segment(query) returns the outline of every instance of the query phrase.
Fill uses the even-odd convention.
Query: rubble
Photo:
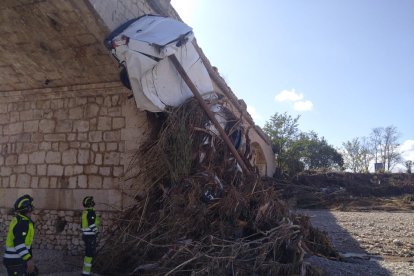
[[[414,210],[414,201],[412,196],[414,193],[414,180],[410,174],[384,173],[373,174],[367,173],[331,172],[306,171],[290,179],[268,179],[267,181],[274,184],[283,199],[289,201],[290,206],[303,209],[308,208],[326,208],[344,210],[378,210],[395,211]]]
[[[332,248],[325,234],[312,227],[307,217],[290,213],[286,204],[279,197],[274,185],[264,182],[256,174],[246,175],[240,168],[220,136],[216,132],[208,130],[211,125],[206,114],[195,99],[191,99],[181,106],[172,110],[167,113],[160,129],[153,130],[156,137],[151,137],[136,156],[128,175],[129,180],[137,180],[132,186],[136,191],[134,204],[115,221],[115,228],[98,254],[97,266],[101,272],[112,275],[132,274],[147,275],[319,275],[318,271],[304,261],[305,254],[315,254],[335,259],[339,256]],[[231,134],[233,122],[226,122],[224,128],[227,134]],[[218,102],[209,102],[210,107]],[[238,150],[246,150],[242,146]]]
[[[338,255],[332,248],[325,234],[313,228],[306,217],[290,213],[289,208],[279,197],[274,185],[260,179],[250,147],[249,129],[253,126],[246,127],[243,122],[252,123],[241,112],[237,115],[232,112],[234,105],[232,99],[214,91],[208,72],[192,43],[193,35],[190,27],[173,19],[147,15],[118,27],[106,40],[106,45],[122,68],[121,79],[126,87],[132,89],[137,107],[146,110],[155,123],[152,135],[140,148],[131,163],[125,179],[135,193],[131,197],[133,202],[114,223],[112,231],[98,255],[96,267],[103,273],[113,275],[132,274],[137,275],[320,275],[318,271],[303,260],[307,253],[337,259]]]

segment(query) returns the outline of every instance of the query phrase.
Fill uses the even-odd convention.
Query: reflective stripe
[[[97,234],[95,232],[91,231],[88,231],[84,232],[81,233],[85,234]]]
[[[92,264],[88,263],[85,263],[84,261],[84,266],[87,267],[92,267]]]
[[[15,250],[18,248],[16,247],[17,248],[10,247],[6,247],[6,251],[11,252],[16,252],[16,253],[20,250]],[[21,247],[24,247],[28,250],[30,250],[30,247],[24,245]]]
[[[19,255],[23,257],[24,255],[29,254],[29,252],[26,248],[24,251],[18,252]]]
[[[98,228],[100,223],[99,217],[96,214],[94,209],[92,208],[87,208],[82,212],[81,223],[81,228],[83,232],[99,232]],[[87,234],[90,235],[92,234]]]
[[[84,270],[83,271],[82,273],[86,275],[90,275],[92,273]]]
[[[24,244],[20,244],[14,247],[16,248],[14,249],[19,250],[21,248],[26,248],[26,245]]]
[[[24,256],[30,256],[29,250],[30,248],[23,244],[19,244],[19,245],[13,248],[14,247],[6,247],[6,251],[4,255],[5,258],[13,258],[11,259],[20,258],[24,258]]]
[[[17,254],[13,254],[5,253],[4,256],[4,258],[14,259],[18,258],[19,260],[21,257],[21,256]]]
[[[82,229],[82,232],[91,232],[94,230],[92,229],[88,228],[86,229]]]
[[[17,214],[12,220],[9,226],[7,234],[6,242],[5,242],[7,254],[8,255],[4,257],[13,258],[17,257],[12,255],[17,255],[21,256],[21,254],[27,254],[23,257],[32,258],[29,252],[31,245],[33,241],[34,233],[34,226],[32,221],[27,217],[21,214]],[[20,241],[19,244],[15,244],[16,239]]]
[[[25,198],[21,200],[18,204],[17,209],[21,208],[23,203],[30,200],[29,198]]]

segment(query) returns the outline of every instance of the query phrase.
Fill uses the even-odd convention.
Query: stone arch
[[[251,159],[251,164],[257,168],[259,172],[260,176],[266,176],[267,174],[267,164],[265,156],[263,150],[258,142],[253,142],[251,145],[252,156]]]

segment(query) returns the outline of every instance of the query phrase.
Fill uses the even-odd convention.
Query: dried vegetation
[[[303,209],[322,208],[353,211],[364,210],[407,211],[414,210],[414,203],[412,199],[414,192],[414,179],[411,174],[397,173],[380,173],[376,174],[364,173],[330,172],[329,173],[308,171],[300,174],[291,179],[281,180],[271,180],[283,199],[287,200],[290,206]]]
[[[136,156],[130,170],[130,179],[141,179],[135,182],[136,193],[134,202],[131,207],[123,211],[110,236],[99,253],[97,265],[102,273],[113,275],[319,275],[318,271],[314,269],[304,261],[305,254],[310,253],[331,258],[338,258],[337,254],[332,248],[325,234],[313,228],[307,218],[291,214],[287,206],[280,198],[272,183],[264,182],[256,174],[248,175],[242,173],[227,147],[211,126],[209,120],[196,101],[191,100],[180,107],[168,113],[160,129],[156,131],[157,139],[149,139]],[[225,130],[230,137],[240,122],[233,116],[225,116],[230,119],[226,124]]]

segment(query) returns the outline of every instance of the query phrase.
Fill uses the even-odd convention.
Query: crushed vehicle
[[[184,23],[168,17],[152,15],[145,15],[135,19],[128,21],[113,31],[104,41],[106,47],[110,50],[112,55],[118,62],[120,66],[120,78],[124,85],[132,91],[138,109],[153,112],[163,112],[170,108],[178,107],[195,94],[180,74],[176,64],[171,60],[172,56],[177,60],[201,97],[209,103],[206,109],[213,114],[216,123],[211,122],[205,126],[206,130],[217,136],[229,136],[229,141],[236,150],[240,150],[242,155],[248,155],[249,146],[246,146],[247,134],[243,130],[241,122],[231,111],[218,101],[220,96],[214,91],[212,81],[204,64],[192,42],[194,38],[193,29]],[[220,128],[227,134],[220,133]],[[238,163],[245,163],[239,158]],[[208,140],[203,142],[208,145]]]
[[[191,28],[182,22],[160,16],[146,15],[137,19],[129,21],[114,31],[104,42],[120,65],[122,81],[133,93],[137,107],[142,110],[165,113],[157,133],[144,141],[134,156],[125,176],[129,181],[131,196],[131,206],[125,209],[113,227],[109,238],[101,249],[96,262],[101,271],[113,275],[305,275],[321,275],[304,261],[305,253],[313,250],[320,255],[337,258],[337,254],[331,247],[326,237],[312,228],[308,219],[291,214],[285,204],[280,200],[273,184],[264,182],[255,174],[249,135],[250,126],[246,126],[239,109],[239,114],[232,113],[235,109],[219,91],[215,92],[209,74],[192,42],[194,38]]]
[[[203,97],[216,97],[211,80],[201,58],[192,43],[194,36],[191,27],[182,22],[166,17],[151,15],[145,15],[136,19],[130,20],[113,31],[105,40],[105,44],[121,67],[120,77],[124,85],[132,90],[138,108],[152,112],[163,112],[168,106],[175,107],[181,105],[184,101],[193,96],[191,91],[176,71],[168,56],[175,55]]]

